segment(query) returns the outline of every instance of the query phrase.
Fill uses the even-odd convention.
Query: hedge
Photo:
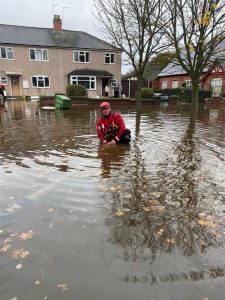
[[[66,94],[68,97],[73,96],[87,96],[87,89],[82,85],[69,84],[68,86],[67,84],[66,90]]]
[[[179,96],[181,99],[182,100],[186,102],[191,102],[192,100],[192,89],[186,88],[177,88],[175,89],[163,89],[155,90],[156,93],[161,93],[169,96],[174,95]],[[212,96],[212,90],[205,90],[199,89],[199,102],[204,102],[205,98],[208,98]]]

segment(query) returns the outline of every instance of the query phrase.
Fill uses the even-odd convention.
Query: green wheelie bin
[[[70,109],[71,103],[71,99],[69,98],[64,94],[57,94],[59,93],[55,94],[55,108],[58,109]]]

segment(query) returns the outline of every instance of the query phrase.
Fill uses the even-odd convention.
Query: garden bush
[[[141,98],[144,99],[151,99],[154,95],[154,90],[151,88],[141,88]],[[137,92],[135,95],[135,98],[137,98]]]
[[[82,85],[69,84],[68,86],[67,84],[66,90],[66,94],[68,97],[73,96],[87,96],[87,89]]]
[[[155,93],[161,93],[170,96],[175,95],[180,97],[182,101],[189,102],[193,101],[192,100],[192,89],[188,88],[178,88],[174,89],[161,89],[155,90]],[[204,102],[205,100],[205,98],[211,97],[212,93],[212,90],[205,90],[199,89],[199,102]]]

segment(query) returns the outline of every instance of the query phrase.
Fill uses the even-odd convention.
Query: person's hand
[[[116,144],[115,140],[113,140],[107,143],[108,144],[112,144],[110,145],[115,144]]]

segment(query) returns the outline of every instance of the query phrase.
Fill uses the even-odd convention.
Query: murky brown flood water
[[[100,147],[95,131],[95,124],[98,112],[95,107],[78,107],[71,111],[41,111],[34,102],[23,102],[16,101],[8,103],[8,110],[0,112],[0,293],[0,300],[59,300],[63,299],[78,300],[225,300],[225,136],[225,110],[201,109],[195,124],[189,121],[189,106],[145,107],[141,118],[140,131],[137,133],[135,123],[136,113],[132,107],[123,107],[120,111],[132,133],[132,141],[129,146],[123,145]]]

